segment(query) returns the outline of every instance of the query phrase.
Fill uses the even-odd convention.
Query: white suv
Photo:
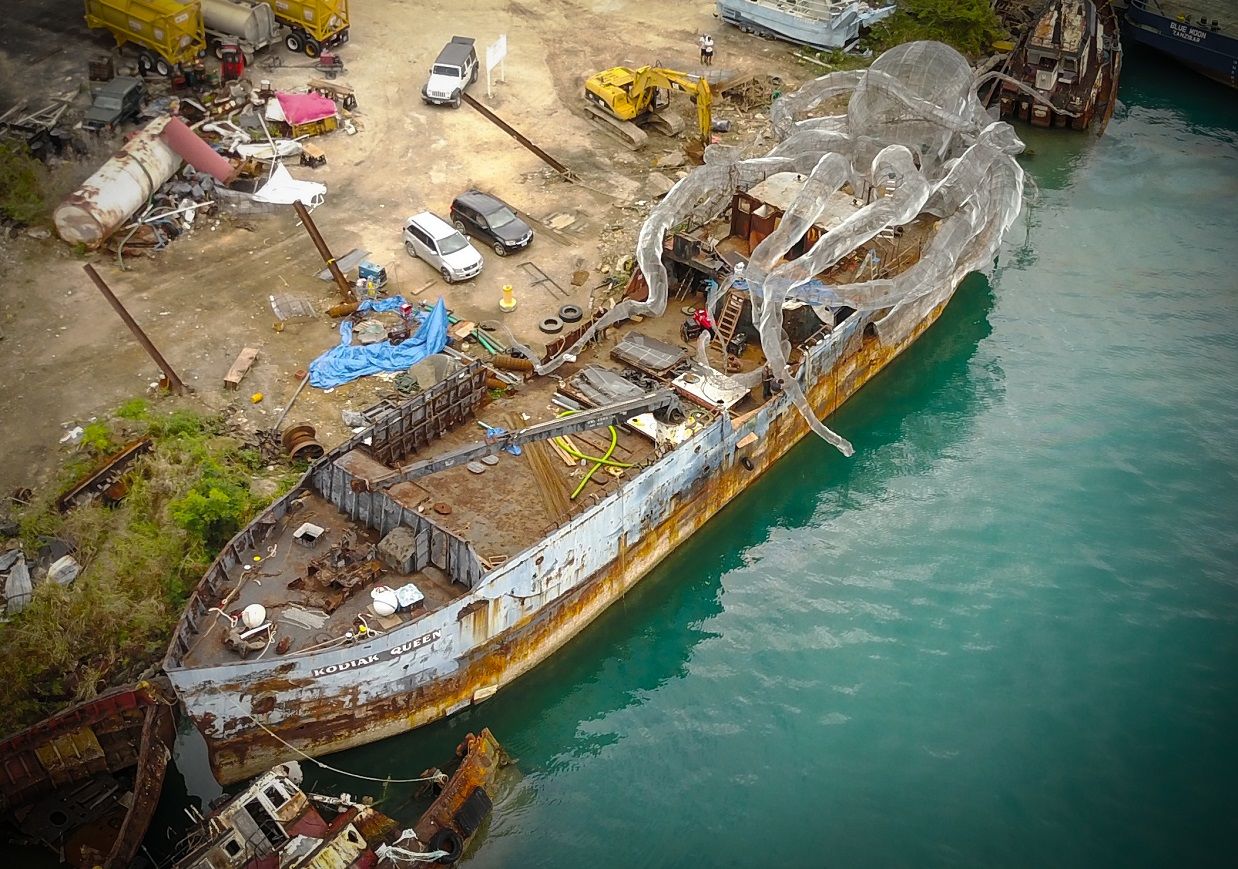
[[[432,104],[449,104],[456,109],[460,106],[462,92],[478,79],[478,60],[474,47],[474,38],[454,36],[442,50],[431,67],[429,79],[421,91],[424,102]]]
[[[403,234],[405,248],[411,256],[418,257],[438,268],[447,284],[469,279],[480,274],[483,266],[482,256],[461,233],[441,218],[429,212],[422,212],[407,218]]]

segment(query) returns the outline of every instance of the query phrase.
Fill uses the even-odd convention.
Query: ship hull
[[[1035,98],[1025,89],[1020,89],[1009,82],[999,89],[999,116],[1006,121],[1021,121],[1035,127],[1072,129],[1078,131],[1092,130],[1097,136],[1102,135],[1116,107],[1123,57],[1119,35],[1120,29],[1116,12],[1110,0],[1096,0],[1094,6],[1100,31],[1101,44],[1093,61],[1099,67],[1089,91],[1076,94],[1078,106],[1071,102],[1071,110],[1065,110],[1060,104],[1072,94],[1062,98],[1042,90],[1040,98]],[[1032,34],[1030,30],[1010,60],[1016,77],[1031,85],[1037,64],[1029,62],[1028,41]]]
[[[1206,77],[1232,88],[1238,88],[1238,40],[1225,34],[1171,19],[1151,9],[1132,4],[1126,8],[1123,21],[1123,32],[1127,38],[1167,55]]]
[[[830,50],[841,49],[858,38],[862,28],[869,27],[893,13],[894,6],[862,13],[856,8],[848,8],[827,18],[815,18],[748,0],[718,0],[717,9],[720,19],[745,31],[781,39],[819,49]]]
[[[493,572],[461,600],[368,644],[272,661],[244,661],[212,667],[166,667],[185,708],[205,736],[215,777],[225,784],[245,780],[292,756],[290,747],[315,756],[363,745],[436,721],[487,698],[552,655],[707,522],[809,432],[806,422],[785,396],[735,420],[724,417],[667,455],[616,492]],[[800,377],[819,416],[829,415],[935,323],[968,269],[962,268],[944,285],[876,320],[870,315],[854,315],[812,350]],[[319,465],[323,490],[347,489],[352,483],[328,459]],[[357,494],[347,503],[360,515],[373,508]]]

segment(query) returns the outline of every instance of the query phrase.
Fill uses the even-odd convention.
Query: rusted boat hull
[[[1077,131],[1092,130],[1097,136],[1102,135],[1115,108],[1123,58],[1117,16],[1110,0],[1096,0],[1095,7],[1099,44],[1089,63],[1097,65],[1098,70],[1089,87],[1068,88],[1065,94],[1042,90],[1040,99],[1008,82],[997,91],[999,115],[1004,120],[1018,120],[1036,127],[1072,129]],[[1020,79],[1028,86],[1035,86],[1037,65],[1029,59],[1029,39],[1033,32],[1030,28],[1005,67],[1015,79]]]
[[[150,682],[142,682],[110,691],[92,700],[76,705],[0,743],[0,814],[24,839],[41,841],[60,852],[70,866],[128,867],[135,856],[158,802],[174,739],[173,700],[169,688]]]
[[[216,777],[225,784],[249,778],[292,756],[289,745],[314,756],[334,752],[390,737],[437,720],[485,699],[553,654],[707,522],[809,432],[807,424],[784,395],[737,419],[722,417],[608,497],[489,574],[463,599],[401,630],[357,646],[283,659],[191,668],[179,666],[173,653],[164,665],[186,709],[204,735]],[[881,316],[856,314],[807,350],[798,375],[819,415],[828,416],[917,339],[937,319],[968,269],[962,268],[937,290]],[[327,457],[320,465],[324,487],[352,491],[345,499],[354,516],[373,516],[378,510]]]
[[[489,815],[496,789],[496,782],[500,769],[506,762],[506,757],[500,745],[487,728],[478,735],[469,733],[456,750],[460,763],[434,801],[419,818],[413,829],[418,839],[432,850],[460,851]]]

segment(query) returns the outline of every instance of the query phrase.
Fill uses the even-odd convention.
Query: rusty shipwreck
[[[770,153],[751,158],[717,147],[658,204],[642,228],[636,253],[639,266],[622,300],[586,315],[575,331],[545,350],[516,395],[489,402],[482,364],[466,365],[399,406],[373,408],[367,428],[321,457],[296,486],[229,543],[193,593],[163,664],[186,710],[205,737],[216,776],[225,784],[256,775],[300,751],[316,756],[396,735],[482,702],[551,655],[762,474],[811,429],[849,454],[851,446],[821,422],[935,323],[964,275],[991,267],[1002,238],[1021,208],[1023,175],[1014,157],[1023,147],[1007,124],[990,119],[975,93],[974,74],[960,54],[939,43],[909,43],[884,54],[868,70],[827,75],[776,101],[770,117],[779,142]],[[680,309],[707,308],[714,326],[697,334]]]
[[[266,869],[304,867],[365,867],[373,869],[455,863],[491,813],[499,769],[507,762],[503,751],[488,729],[478,735],[468,734],[457,749],[451,773],[431,768],[423,776],[434,797],[413,826],[402,830],[399,823],[376,809],[370,801],[343,794],[335,798],[302,790],[303,773],[295,760],[274,767],[202,818],[184,840],[172,862],[173,869]]]
[[[1117,15],[1110,0],[1049,0],[1025,33],[1007,63],[1008,78],[995,93],[1002,119],[1017,119],[1039,127],[1066,127],[1103,134],[1115,108],[1123,57]]]
[[[9,838],[18,843],[38,843],[52,850],[63,864],[76,867],[128,867],[137,854],[159,799],[174,739],[173,707],[175,700],[169,687],[161,682],[143,681],[114,689],[68,708],[0,742],[0,816]]]

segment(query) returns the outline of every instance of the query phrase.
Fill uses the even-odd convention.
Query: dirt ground
[[[357,246],[388,267],[394,290],[431,302],[441,295],[461,319],[501,319],[518,338],[535,346],[546,338],[536,325],[568,301],[531,282],[519,263],[532,261],[583,305],[630,246],[655,194],[650,171],[676,179],[683,169],[653,169],[658,157],[680,152],[683,142],[652,134],[647,148],[635,154],[597,130],[580,109],[584,76],[609,66],[650,64],[699,73],[696,37],[710,31],[718,44],[713,72],[775,74],[790,87],[809,75],[787,45],[751,37],[719,22],[708,0],[669,4],[655,0],[544,0],[540,2],[352,0],[351,42],[341,51],[348,73],[340,79],[356,88],[364,131],[350,137],[342,131],[318,139],[330,162],[316,171],[292,166],[292,175],[326,182],[329,194],[313,216],[337,257]],[[2,237],[0,243],[0,437],[8,460],[0,465],[0,493],[47,482],[67,447],[59,444],[64,432],[149,391],[159,373],[81,270],[91,261],[194,393],[182,401],[215,409],[231,408],[254,428],[269,428],[297,385],[296,372],[338,341],[337,322],[325,315],[275,331],[269,296],[282,293],[307,298],[321,311],[338,300],[333,286],[314,277],[323,265],[310,240],[289,213],[247,219],[248,229],[226,220],[207,220],[151,258],[128,259],[122,272],[114,256],[76,253],[57,238]],[[453,197],[471,186],[493,192],[537,219],[561,212],[575,219],[559,241],[541,232],[528,250],[503,260],[482,246],[486,269],[473,281],[447,287],[431,267],[404,254],[400,236],[403,217],[426,208],[444,216]],[[0,38],[0,111],[20,97],[82,90],[88,58],[113,48],[110,36],[85,29],[80,0],[26,0]],[[432,60],[452,34],[475,36],[480,53],[503,32],[509,41],[505,77],[486,99],[485,74],[470,92],[580,176],[579,185],[561,181],[537,158],[473,109],[424,106],[418,94]],[[340,411],[365,408],[393,388],[380,378],[366,378],[327,393],[307,387],[286,422],[311,422],[328,448],[347,435]],[[292,65],[309,62],[278,46],[266,50],[282,57],[285,66],[268,72],[258,56],[249,78],[272,80],[276,88],[302,88],[313,71]],[[761,114],[746,116],[720,98],[713,115],[737,124],[721,141],[736,144],[762,126]],[[97,168],[108,151],[105,146],[56,170],[57,183],[66,192]],[[224,392],[221,380],[243,346],[261,351],[239,392]],[[519,309],[505,316],[497,308],[503,284],[513,284]],[[671,101],[692,130],[693,109],[682,94]],[[569,283],[578,268],[591,273],[580,288]]]

